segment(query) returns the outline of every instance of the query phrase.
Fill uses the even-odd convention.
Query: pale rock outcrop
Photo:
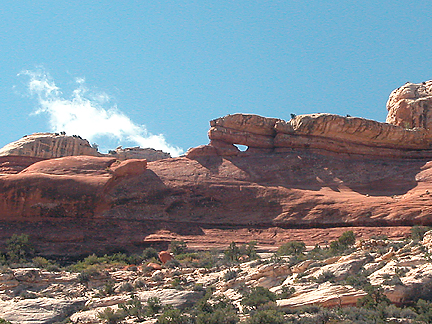
[[[84,304],[85,300],[83,298],[75,299],[69,299],[49,298],[41,297],[43,298],[5,301],[0,301],[0,313],[2,318],[13,323],[30,324],[38,324],[59,323],[63,321],[77,309],[81,308]]]
[[[36,133],[31,135],[25,136],[19,140],[8,144],[0,149],[0,156],[6,156],[10,155],[21,156],[26,156],[44,158],[57,158],[67,156],[77,156],[82,155],[97,156],[101,156],[97,149],[91,146],[88,141],[77,136],[68,136],[55,133]]]
[[[360,258],[351,260],[343,261],[338,261],[337,263],[326,265],[321,267],[316,271],[309,275],[315,278],[320,278],[320,276],[324,276],[328,273],[331,274],[334,279],[339,281],[344,279],[348,276],[357,273],[366,261],[367,259],[365,256]]]
[[[395,125],[401,126],[405,128],[423,128],[428,130],[432,130],[432,80],[430,80],[425,82],[417,84],[408,82],[400,88],[396,89],[391,93],[387,103],[388,116],[385,122]]]
[[[114,150],[110,150],[105,156],[115,157],[117,159],[121,161],[131,159],[145,159],[150,162],[164,159],[171,158],[171,155],[162,151],[151,148],[131,147],[133,148],[123,148],[120,146]]]
[[[427,248],[429,253],[432,253],[432,231],[429,231],[425,233],[423,237],[422,244]]]
[[[363,297],[368,294],[361,290],[356,289],[350,286],[334,285],[330,283],[323,283],[316,288],[308,292],[287,299],[277,300],[277,304],[282,310],[287,309],[295,309],[303,306],[318,305],[325,307],[332,307],[355,306],[358,299]]]

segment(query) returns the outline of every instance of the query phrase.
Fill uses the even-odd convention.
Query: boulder
[[[387,107],[388,113],[386,122],[395,125],[401,126],[408,129],[421,128],[428,130],[432,130],[432,80],[431,80],[417,84],[408,82],[401,87],[392,91],[387,102]]]
[[[169,261],[173,259],[173,258],[172,254],[167,251],[163,251],[159,252],[158,256],[161,262],[164,264]]]
[[[141,174],[146,171],[147,167],[147,160],[143,159],[128,159],[130,160],[126,160],[119,163],[112,164],[110,167],[115,177],[137,176]]]

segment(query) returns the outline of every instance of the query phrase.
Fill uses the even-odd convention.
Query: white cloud
[[[35,114],[48,114],[51,131],[56,132],[64,131],[70,135],[78,135],[92,142],[97,140],[101,148],[105,147],[104,142],[115,142],[119,145],[139,146],[145,148],[159,149],[169,153],[173,156],[178,156],[184,151],[180,148],[168,144],[162,134],[156,135],[149,133],[144,125],[136,125],[114,105],[110,103],[112,99],[105,93],[92,93],[85,85],[85,78],[76,78],[77,87],[72,93],[71,98],[66,99],[51,77],[42,70],[38,71],[25,71],[21,73],[30,77],[28,88],[32,96],[37,98],[39,106]]]

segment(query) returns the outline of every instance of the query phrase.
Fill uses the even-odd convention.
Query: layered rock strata
[[[77,136],[68,136],[56,133],[36,133],[31,135],[25,136],[19,140],[6,145],[0,149],[0,156],[24,156],[42,158],[55,158],[67,156],[78,156],[82,155],[95,156],[101,156],[97,149],[91,146],[88,141]]]
[[[421,158],[432,157],[432,134],[428,129],[422,128],[407,129],[399,126],[356,117],[346,117],[330,114],[313,114],[296,116],[288,121],[272,118],[267,118],[255,115],[235,114],[219,118],[210,122],[211,127],[209,131],[210,147],[201,147],[190,150],[186,155],[190,158],[214,154],[229,156],[240,154],[235,144],[248,146],[248,152],[281,152],[291,149],[305,148],[322,150],[337,153],[358,154],[384,157],[407,158]]]

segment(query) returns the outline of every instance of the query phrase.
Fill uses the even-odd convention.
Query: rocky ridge
[[[231,156],[241,154],[239,150],[235,145],[246,145],[249,152],[284,152],[288,150],[304,148],[337,153],[367,155],[376,157],[407,158],[411,159],[428,158],[432,157],[432,118],[431,114],[432,106],[432,80],[418,84],[408,83],[392,92],[387,103],[388,114],[386,123],[355,117],[320,113],[316,114],[294,116],[289,121],[246,114],[239,114],[229,115],[210,121],[211,127],[209,131],[210,144],[192,149],[186,155],[191,158],[215,154],[225,156]]]
[[[162,151],[149,148],[139,148],[141,147],[125,148],[119,147],[114,150],[111,150],[106,154],[98,152],[97,145],[92,145],[86,140],[77,135],[68,136],[63,132],[61,133],[36,133],[31,135],[27,135],[20,139],[7,145],[0,149],[0,157],[18,156],[45,159],[57,158],[69,156],[84,156],[111,157],[121,161],[129,159],[145,159],[149,161],[154,161],[162,159],[171,158],[170,154]]]

